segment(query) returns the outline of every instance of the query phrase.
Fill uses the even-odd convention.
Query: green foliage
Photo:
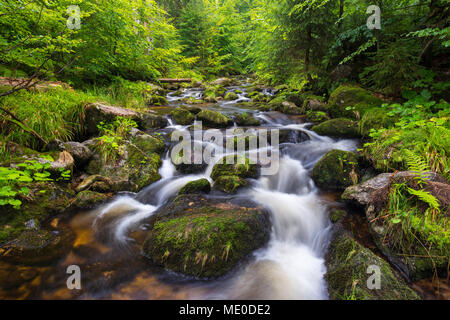
[[[4,97],[0,101],[0,107],[9,110],[15,114],[19,119],[23,119],[24,124],[38,133],[47,141],[58,139],[65,141],[71,140],[76,136],[81,133],[83,109],[85,105],[98,99],[92,95],[81,92],[68,89],[58,89],[34,92],[20,92]],[[3,117],[0,121],[0,125],[3,135],[8,137],[8,140],[35,149],[41,147],[39,142],[22,128],[14,125],[8,124]]]
[[[121,117],[117,117],[114,122],[106,124],[104,122],[100,122],[97,127],[98,127],[101,136],[98,138],[96,138],[97,143],[96,147],[97,149],[103,157],[103,165],[114,161],[121,155],[123,151],[121,147],[124,141],[128,136],[132,129],[138,127],[137,123],[131,119]]]
[[[50,167],[50,162],[44,162],[42,163],[35,160],[27,160],[10,167],[0,167],[0,206],[10,205],[15,209],[20,209],[23,202],[19,199],[28,197],[30,192],[29,185],[35,182],[43,182],[54,181],[51,177],[51,173],[48,171]],[[57,181],[64,180],[70,180],[71,174],[70,170],[65,171],[61,170],[60,175],[57,179]],[[52,161],[54,160],[50,157],[41,156],[46,160]]]
[[[60,78],[69,79],[74,83],[81,84],[86,81],[103,83],[117,74],[129,79],[152,79],[168,73],[173,67],[183,63],[176,30],[169,22],[164,11],[152,0],[119,0],[115,1],[103,0],[84,0],[34,1],[30,0],[18,1],[1,0],[0,5],[0,14],[2,18],[0,25],[0,61],[5,64],[22,69],[30,75],[43,64],[43,73],[52,76],[56,74]],[[69,5],[78,5],[81,13],[81,27],[78,31],[67,28],[68,10]]]

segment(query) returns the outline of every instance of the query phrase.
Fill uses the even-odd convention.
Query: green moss
[[[211,189],[211,185],[207,179],[201,179],[194,181],[190,182],[183,187],[179,192],[180,195],[183,194],[208,193],[209,193]]]
[[[242,113],[244,114],[239,114],[235,115],[234,119],[237,125],[240,126],[258,126],[261,124],[259,120],[258,120],[246,113]]]
[[[224,99],[228,101],[237,100],[238,98],[237,94],[234,92],[230,92],[226,94],[224,98]]]
[[[327,113],[323,111],[316,111],[308,110],[307,113],[307,117],[309,121],[316,123],[324,122],[325,121],[330,120],[330,119]]]
[[[85,190],[77,194],[77,195],[74,201],[71,206],[73,209],[88,210],[93,209],[103,203],[107,202],[110,198],[109,196],[101,193],[95,192],[89,190]]]
[[[368,137],[372,129],[377,130],[383,128],[391,128],[395,125],[396,119],[388,115],[388,111],[378,108],[373,108],[366,111],[362,117],[359,124],[359,128],[360,134],[364,137]]]
[[[325,276],[328,286],[330,298],[336,300],[417,300],[421,298],[410,288],[406,284],[400,277],[395,274],[388,263],[361,245],[348,235],[339,233],[334,235],[327,254],[326,259],[327,272]],[[381,283],[381,289],[377,290],[370,290],[367,285],[368,278],[374,274],[367,273],[369,266],[376,266],[380,268]]]
[[[230,176],[221,176],[216,179],[214,185],[214,187],[224,192],[229,193],[231,194],[236,192],[238,188],[244,187],[248,185],[247,181],[237,176],[232,175]]]
[[[197,119],[203,122],[203,124],[207,126],[207,127],[216,128],[223,128],[232,125],[232,120],[219,112],[214,111],[210,110],[203,110],[197,115]]]
[[[178,107],[171,113],[173,117],[176,122],[177,123],[181,125],[189,125],[193,123],[195,118],[195,116],[189,111],[181,107]]]
[[[311,130],[315,132],[320,135],[347,138],[356,138],[360,137],[358,125],[358,122],[349,119],[343,118],[337,118],[339,119],[334,119],[326,121],[318,125],[314,126]]]
[[[348,214],[343,210],[336,209],[332,209],[330,213],[330,221],[331,219],[332,223],[336,223]]]
[[[360,177],[360,175],[357,156],[353,153],[339,150],[333,150],[326,154],[315,166],[312,173],[312,177],[315,183],[320,187],[329,190],[344,190],[349,186],[357,184]]]
[[[351,85],[342,85],[331,93],[328,103],[328,113],[334,118],[346,117],[347,118],[357,118],[363,114],[366,110],[372,107],[376,107],[382,105],[382,100],[376,97],[370,92],[360,87]]]
[[[156,222],[153,229],[143,245],[144,253],[158,263],[171,270],[189,275],[205,278],[221,276],[232,269],[239,261],[251,252],[265,244],[268,239],[268,218],[266,214],[257,209],[242,210],[238,209],[223,209],[207,206],[188,212],[186,216],[163,220]]]
[[[215,165],[212,172],[211,177],[213,180],[217,180],[221,176],[236,176],[244,179],[247,178],[257,178],[259,174],[259,168],[257,164],[251,164],[249,159],[241,157],[236,155],[228,156],[221,159],[218,164]],[[227,164],[227,162],[232,163],[234,164]]]

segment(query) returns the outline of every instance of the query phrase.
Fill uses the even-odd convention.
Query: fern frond
[[[408,192],[412,195],[413,195],[417,197],[422,201],[429,205],[432,209],[436,209],[439,213],[440,211],[440,205],[436,197],[435,197],[428,192],[423,190],[416,190],[409,188],[408,187]]]

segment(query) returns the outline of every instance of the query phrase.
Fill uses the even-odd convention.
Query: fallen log
[[[162,78],[157,80],[161,83],[187,83],[192,82],[192,79],[186,78],[177,78],[179,79],[171,78]]]

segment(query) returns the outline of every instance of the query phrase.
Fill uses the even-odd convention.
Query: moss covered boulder
[[[144,113],[140,113],[137,122],[139,124],[139,128],[143,130],[159,129],[164,128],[168,125],[168,120],[165,118],[159,115],[158,115],[148,112]]]
[[[323,122],[321,124],[314,126],[311,130],[315,132],[320,135],[326,136],[330,136],[342,138],[356,138],[360,137],[358,123],[359,122],[344,118],[337,118],[339,119],[334,119]]]
[[[88,190],[85,190],[77,194],[77,195],[71,204],[70,208],[74,210],[90,210],[95,208],[108,201],[112,198],[112,194],[106,194]]]
[[[234,116],[234,120],[238,126],[248,127],[253,126],[258,126],[261,124],[259,120],[253,117],[247,113],[243,113],[241,114],[237,114]]]
[[[322,111],[316,111],[308,110],[307,113],[307,117],[308,121],[315,123],[320,123],[325,121],[330,120],[330,118],[328,114],[326,112]]]
[[[237,193],[236,192],[239,188],[244,187],[248,185],[248,183],[246,180],[239,177],[237,176],[231,175],[229,176],[221,176],[216,179],[214,183],[214,188],[215,188],[229,194]]]
[[[376,97],[370,92],[358,86],[352,85],[342,85],[331,93],[328,103],[328,113],[334,118],[340,118],[342,117],[355,119],[361,117],[367,109],[380,106],[383,102],[382,100]]]
[[[197,120],[202,121],[205,126],[212,128],[225,128],[232,125],[233,124],[232,120],[228,117],[218,112],[210,110],[202,110],[197,116]]]
[[[244,157],[235,155],[233,155],[222,158],[214,167],[211,176],[211,178],[215,180],[221,176],[227,176],[234,175],[243,178],[252,178],[256,179],[259,175],[259,165],[255,164],[251,164],[249,159]]]
[[[348,188],[342,196],[345,200],[355,202],[365,208],[369,229],[376,244],[380,250],[390,261],[394,265],[413,281],[431,277],[436,273],[444,277],[448,275],[448,263],[450,259],[450,241],[446,231],[450,218],[448,214],[450,206],[450,186],[445,178],[435,173],[427,173],[422,176],[427,182],[421,186],[418,182],[418,177],[415,172],[402,172],[382,174],[361,184]],[[427,211],[428,205],[413,194],[420,191],[426,193],[435,198],[440,207],[440,211],[433,214]]]
[[[327,270],[325,277],[328,287],[330,298],[334,300],[419,300],[420,298],[391,267],[386,261],[379,257],[356,241],[350,234],[344,231],[339,222],[334,228],[334,234],[325,258]],[[380,289],[369,289],[368,283],[372,283],[371,277],[374,271],[369,268],[374,266],[380,269]]]
[[[358,165],[358,159],[355,153],[338,150],[333,150],[326,154],[315,166],[312,173],[312,177],[317,186],[326,190],[344,190],[348,187],[357,184],[360,178],[360,171]]]
[[[185,109],[185,108],[180,107],[178,108],[177,108],[171,113],[173,117],[177,124],[182,125],[189,125],[193,123],[195,119],[195,117],[190,111]]]
[[[300,115],[305,114],[305,110],[302,108],[297,106],[295,103],[287,101],[283,101],[285,102],[282,102],[281,106],[276,109],[276,110],[281,112],[285,114],[292,115]]]
[[[163,106],[168,104],[168,103],[167,99],[163,96],[157,95],[152,95],[148,97],[146,102],[148,106]]]
[[[397,119],[389,115],[385,109],[377,108],[373,108],[366,111],[362,117],[359,123],[359,129],[361,136],[365,137],[369,136],[371,130],[373,129],[377,130],[383,128],[389,128],[394,127]]]
[[[153,227],[143,245],[143,253],[148,258],[170,270],[187,275],[202,278],[214,278],[222,276],[231,270],[243,259],[266,244],[270,237],[271,226],[269,213],[262,208],[249,204],[236,203],[232,201],[222,202],[218,200],[207,199],[201,196],[186,195],[179,197],[162,209],[153,222]]]
[[[162,164],[160,155],[164,150],[164,144],[162,140],[146,134],[140,133],[132,137],[128,140],[124,140],[118,147],[111,152],[103,148],[103,142],[100,140],[94,140],[90,146],[95,155],[86,167],[86,172],[91,175],[99,175],[107,177],[111,180],[112,187],[112,191],[127,191],[136,192],[160,179],[159,168]]]
[[[183,187],[179,192],[180,195],[187,194],[208,193],[211,191],[211,186],[210,182],[206,179],[201,179],[194,181],[190,182]]]
[[[225,95],[224,99],[228,101],[238,100],[236,99],[238,99],[238,95],[234,92],[229,92]]]

